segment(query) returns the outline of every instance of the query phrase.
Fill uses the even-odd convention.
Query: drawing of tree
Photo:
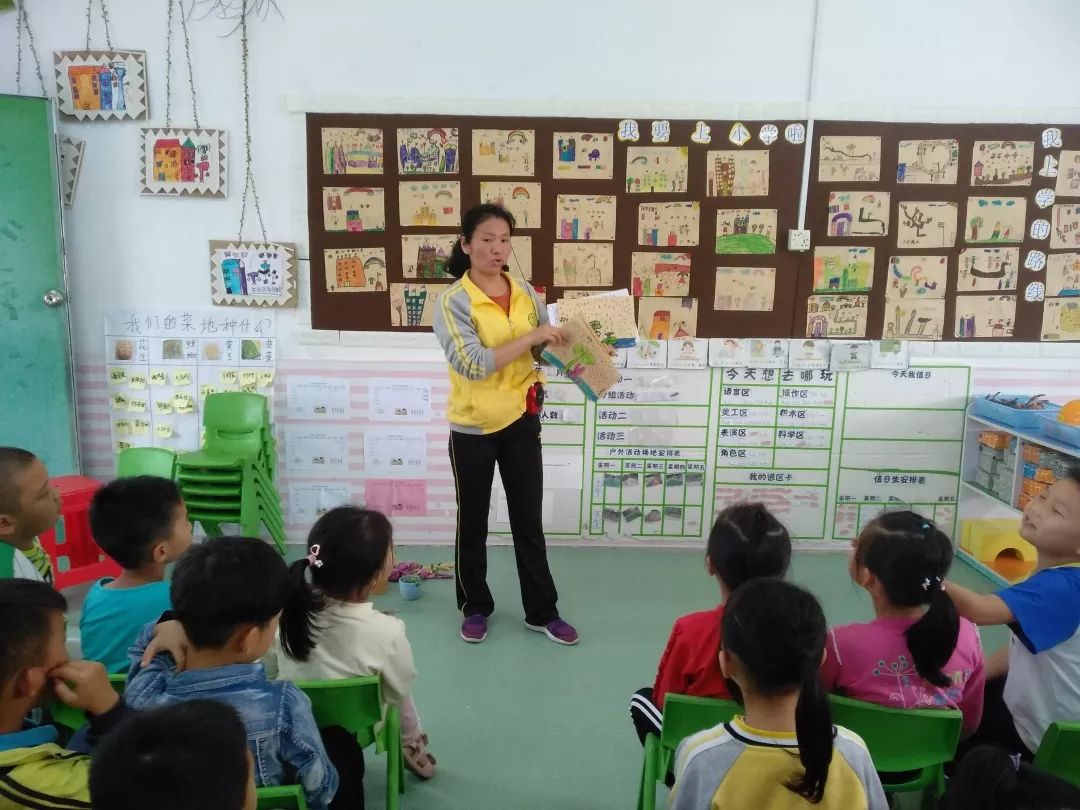
[[[978,230],[984,223],[984,219],[980,216],[976,216],[971,218],[969,222],[971,229],[971,240],[975,242],[978,238]]]

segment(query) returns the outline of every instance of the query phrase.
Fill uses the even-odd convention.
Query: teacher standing
[[[463,216],[461,238],[455,243],[447,269],[458,281],[450,285],[435,306],[434,329],[449,362],[451,388],[448,407],[450,430],[449,452],[455,480],[457,508],[456,553],[456,602],[465,617],[459,634],[466,643],[484,642],[495,603],[486,581],[488,520],[494,471],[497,463],[506,495],[526,626],[565,646],[578,643],[578,632],[558,615],[556,589],[548,563],[542,521],[543,471],[539,415],[543,402],[542,376],[533,357],[545,343],[563,344],[564,333],[549,323],[545,305],[529,283],[512,279],[506,264],[510,257],[514,217],[501,206],[486,204],[472,208]]]

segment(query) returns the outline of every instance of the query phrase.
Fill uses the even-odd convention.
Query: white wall
[[[769,0],[755,4],[732,0],[586,0],[558,13],[551,4],[459,0],[451,4],[409,0],[378,4],[365,0],[278,1],[286,15],[252,23],[251,58],[256,171],[270,239],[299,242],[306,257],[303,109],[607,114],[793,117],[802,113],[912,119],[1080,121],[1080,84],[1065,77],[1065,64],[1080,40],[1080,18],[1073,0],[914,0],[902,5],[882,0],[821,0],[815,45],[812,0]],[[207,239],[234,236],[239,218],[242,145],[238,38],[221,39],[234,23],[211,18],[191,23],[201,124],[231,130],[230,197],[226,200],[143,199],[136,194],[138,124],[61,122],[62,131],[88,140],[82,178],[66,224],[76,362],[91,363],[102,360],[102,311],[113,306],[208,307]],[[165,3],[161,0],[108,0],[115,47],[147,49],[152,124],[165,123]],[[310,332],[304,267],[301,307],[279,315],[280,347],[284,356],[375,358],[372,346],[387,345],[387,336]],[[85,17],[71,11],[77,0],[26,0],[49,83],[52,50],[84,47]],[[0,14],[0,92],[14,92],[15,14]],[[970,346],[923,349],[940,353],[1077,356],[1075,347]],[[191,121],[178,31],[174,43],[174,124]],[[394,346],[415,345],[417,359],[439,357],[430,335],[396,336]],[[22,92],[37,92],[33,69],[25,67]],[[810,82],[811,51],[818,67]]]

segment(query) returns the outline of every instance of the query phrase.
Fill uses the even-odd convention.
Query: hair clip
[[[942,585],[941,589],[944,590],[941,577],[934,576],[924,578],[921,586],[924,591],[929,591],[932,585]]]
[[[323,562],[318,558],[320,551],[320,547],[318,543],[310,547],[309,552],[306,558],[307,562],[313,567],[320,568],[323,566]]]
[[[928,577],[923,580],[921,587],[925,591],[929,591],[931,586],[931,579]]]
[[[1014,770],[1018,771],[1021,763],[1021,755],[1017,753],[1009,754]]]
[[[927,531],[931,528],[931,524],[929,523],[923,523],[921,527],[923,531]]]

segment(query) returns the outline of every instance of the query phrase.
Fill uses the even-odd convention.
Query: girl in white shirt
[[[435,759],[426,750],[427,741],[411,693],[416,674],[412,651],[401,620],[377,611],[369,600],[371,596],[385,593],[394,562],[391,523],[382,513],[353,506],[341,506],[326,513],[314,524],[308,539],[308,555],[291,566],[301,594],[286,607],[280,618],[278,677],[291,680],[325,680],[380,675],[384,700],[400,708],[405,765],[423,779],[434,775]]]

